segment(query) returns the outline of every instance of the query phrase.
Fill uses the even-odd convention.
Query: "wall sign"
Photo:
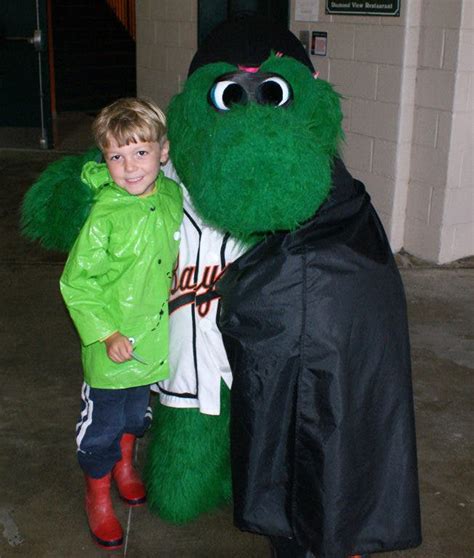
[[[327,52],[327,32],[312,31],[311,54],[313,55],[326,56]]]
[[[296,0],[295,5],[295,21],[306,21],[315,22],[319,20],[319,0]]]
[[[400,16],[400,0],[331,0],[326,0],[326,13],[329,14],[359,15],[380,16]]]

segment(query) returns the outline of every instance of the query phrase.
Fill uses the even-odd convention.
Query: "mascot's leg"
[[[150,441],[144,475],[147,486],[147,499],[150,510],[165,520],[177,523],[183,523],[194,519],[199,515],[231,500],[231,481],[229,447],[229,409],[230,391],[222,382],[221,393],[221,414],[217,416],[201,414],[198,409],[186,409],[166,407],[158,403],[155,409]]]

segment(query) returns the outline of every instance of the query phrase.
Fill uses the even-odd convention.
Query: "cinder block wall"
[[[442,239],[439,261],[444,262],[474,254],[474,2],[469,0],[463,2],[459,42],[453,111],[451,138],[449,153],[447,188],[442,225]]]
[[[312,56],[313,61],[322,78],[332,82],[343,97],[345,141],[342,154],[351,172],[365,183],[385,226],[394,252],[403,248],[418,257],[442,264],[474,253],[473,117],[474,77],[473,66],[474,0],[402,0],[401,17],[330,16],[324,13],[324,0],[320,1],[319,22],[295,22],[295,0],[291,0],[290,28],[298,36],[300,31],[328,31],[328,53],[326,57]],[[197,46],[197,0],[137,0],[137,94],[153,97],[164,109],[185,81],[188,67]]]
[[[425,0],[421,14],[420,52],[415,101],[415,130],[411,160],[411,168],[406,218],[405,248],[416,255],[424,254],[425,258],[443,263],[474,254],[474,175],[473,170],[474,96],[474,4],[472,0],[445,2],[434,0]]]
[[[138,95],[151,97],[165,110],[172,96],[179,91],[187,76],[188,67],[197,48],[197,0],[137,0],[136,8],[137,14],[137,87]]]
[[[384,224],[394,251],[404,248],[414,255],[439,263],[474,254],[474,229],[472,141],[473,135],[473,0],[412,0],[401,2],[401,17],[328,16],[324,12],[324,1],[320,2],[319,22],[297,22],[294,17],[295,0],[292,0],[291,30],[298,36],[301,31],[326,31],[328,35],[328,55],[323,57],[313,55],[312,60],[324,79],[330,81],[343,96],[344,122],[346,142],[343,148],[344,159],[353,174],[365,183]]]
[[[342,154],[346,164],[354,175],[365,183],[389,235],[394,251],[403,246],[403,225],[397,227],[398,222],[403,220],[404,204],[396,195],[396,184],[407,165],[401,159],[401,143],[411,141],[410,114],[404,117],[404,127],[400,122],[402,115],[402,103],[413,104],[414,72],[404,75],[404,69],[409,63],[411,68],[416,68],[416,59],[405,60],[407,52],[404,48],[407,32],[408,11],[403,8],[401,17],[349,16],[324,14],[324,0],[320,5],[319,22],[296,22],[292,16],[291,28],[297,36],[303,30],[327,32],[328,36],[328,56],[312,56],[313,63],[320,72],[320,76],[332,83],[343,98],[345,141]],[[409,97],[402,100],[402,83]],[[405,160],[409,155],[409,151],[403,150]],[[416,53],[416,45],[414,45],[412,50]],[[408,113],[413,111],[408,106]]]

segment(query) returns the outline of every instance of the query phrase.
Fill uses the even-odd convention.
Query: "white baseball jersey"
[[[184,202],[184,216],[181,228],[181,236],[179,256],[174,276],[169,304],[170,320],[170,341],[169,356],[170,378],[159,383],[156,390],[160,395],[160,402],[166,406],[185,408],[198,408],[204,414],[216,415],[220,414],[220,388],[222,379],[230,389],[232,382],[232,376],[221,336],[216,323],[219,301],[213,286],[227,266],[239,256],[244,250],[243,246],[229,236],[203,223],[192,207],[187,191],[183,186]],[[165,168],[165,174],[177,180],[172,168],[168,164]]]

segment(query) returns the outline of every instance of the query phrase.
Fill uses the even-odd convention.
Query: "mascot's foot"
[[[270,537],[272,552],[272,558],[315,558],[315,555],[311,551],[300,546],[294,539],[290,539],[283,537]]]
[[[311,551],[300,546],[295,540],[282,537],[270,537],[272,552],[272,558],[316,558],[315,556]],[[367,553],[363,555],[355,555],[349,556],[346,558],[371,558]]]
[[[116,463],[112,471],[112,476],[117,486],[121,498],[128,504],[132,506],[136,506],[143,505],[146,501],[146,494],[145,487],[133,466],[133,452],[135,441],[135,435],[125,433],[122,437],[120,443],[121,452],[122,456],[120,461]]]
[[[122,528],[114,512],[110,495],[111,475],[110,473],[99,479],[94,479],[86,475],[86,499],[85,506],[90,530],[94,539],[101,547],[111,550],[121,547],[123,543],[123,533]]]

